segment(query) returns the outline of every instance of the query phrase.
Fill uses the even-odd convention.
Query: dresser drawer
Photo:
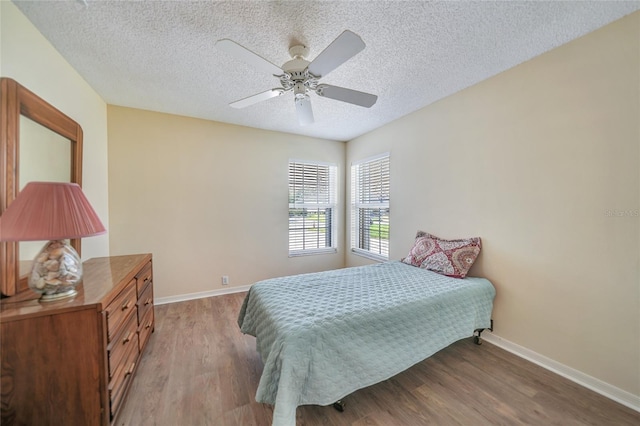
[[[149,310],[153,311],[153,301],[154,303],[153,294],[153,285],[148,285],[138,299],[137,305],[138,323],[142,325],[142,320],[145,316]]]
[[[123,363],[126,356],[132,346],[137,346],[137,339],[134,338],[138,329],[138,324],[136,315],[130,315],[127,321],[113,340],[109,343],[108,348],[109,378],[113,377],[121,364]]]
[[[136,333],[132,341],[133,344],[129,347],[125,357],[121,363],[117,367],[113,377],[109,385],[110,413],[112,418],[117,412],[130,380],[131,380],[139,358],[138,349],[138,337]]]
[[[137,298],[135,280],[132,280],[118,296],[109,304],[105,310],[107,314],[108,341],[111,342],[121,328],[123,324],[136,309]]]
[[[154,313],[153,309],[149,309],[143,318],[138,329],[139,339],[139,349],[141,353],[148,340],[150,335],[154,328]]]
[[[144,291],[146,286],[151,282],[152,278],[152,265],[150,261],[148,264],[144,266],[140,272],[135,276],[136,282],[137,293],[139,297]]]

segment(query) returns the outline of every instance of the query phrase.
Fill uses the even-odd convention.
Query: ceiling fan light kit
[[[292,59],[288,61],[279,67],[235,42],[228,39],[219,40],[215,44],[217,48],[254,67],[261,71],[269,73],[279,79],[281,87],[268,90],[231,103],[233,108],[243,108],[288,92],[293,92],[299,125],[306,125],[314,122],[313,114],[309,92],[314,92],[320,96],[368,108],[374,105],[377,100],[377,96],[368,93],[326,84],[320,84],[319,80],[364,49],[365,45],[361,38],[350,30],[345,30],[311,62],[305,59],[309,52],[309,47],[302,45],[293,45],[289,50]]]

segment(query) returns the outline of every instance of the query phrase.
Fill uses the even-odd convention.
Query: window
[[[354,253],[380,260],[389,260],[389,212],[390,188],[389,153],[376,157],[353,164],[351,168],[351,187],[352,223],[351,248]]]
[[[289,161],[289,255],[293,256],[329,252],[336,252],[335,241],[336,203],[337,182],[335,165],[307,162]]]

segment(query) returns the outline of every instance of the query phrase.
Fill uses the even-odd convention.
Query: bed
[[[296,407],[300,405],[329,405],[357,390],[390,378],[460,339],[474,335],[474,331],[490,327],[495,288],[487,279],[472,277],[457,279],[396,261],[371,265],[264,280],[253,284],[244,301],[237,321],[242,332],[256,337],[256,345],[264,365],[256,395],[256,401],[274,405],[273,426],[295,426]]]

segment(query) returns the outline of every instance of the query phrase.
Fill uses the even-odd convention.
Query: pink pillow
[[[402,260],[405,263],[452,277],[464,278],[475,261],[481,250],[481,240],[479,237],[451,240],[444,240],[422,231],[418,231],[414,244],[406,258]]]

